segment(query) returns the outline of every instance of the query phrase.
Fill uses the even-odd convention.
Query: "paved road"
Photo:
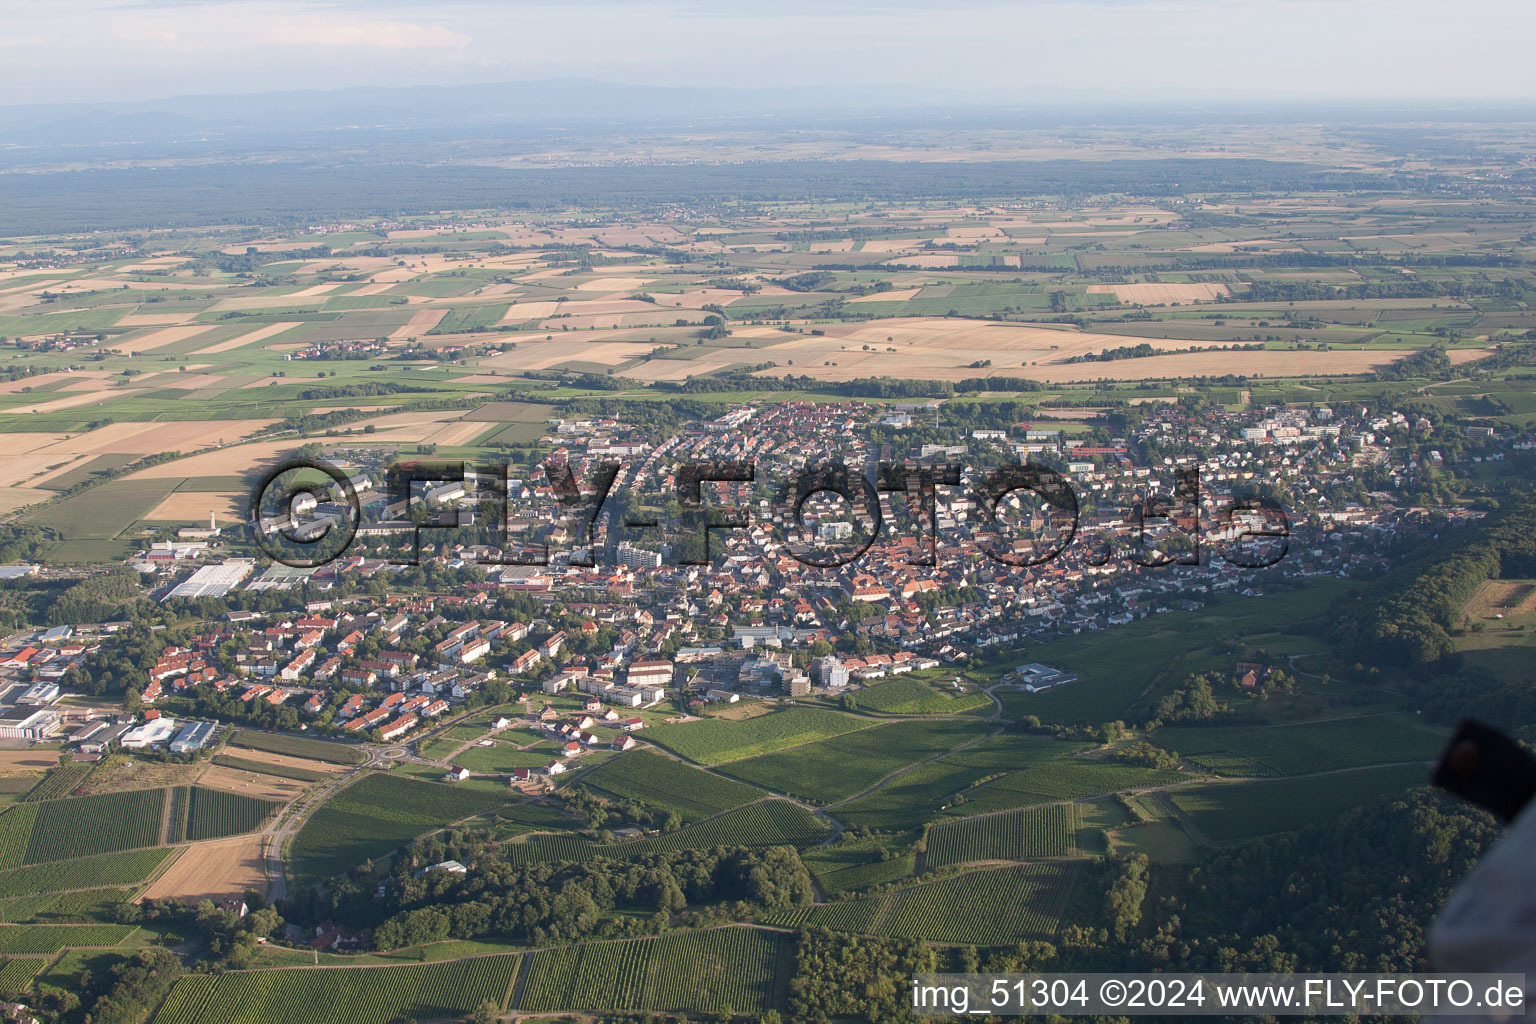
[[[364,747],[369,759],[363,764],[331,777],[308,791],[276,817],[263,833],[263,851],[267,881],[267,899],[269,903],[288,897],[288,888],[283,857],[284,847],[300,830],[314,812],[335,794],[358,780],[365,773],[379,766],[393,750]]]

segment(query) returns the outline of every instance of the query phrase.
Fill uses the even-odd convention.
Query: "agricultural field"
[[[1048,939],[1054,936],[1082,869],[1075,861],[1055,861],[1008,868],[974,871],[938,881],[926,883],[888,895],[829,904],[768,919],[770,923],[803,924],[843,931],[954,943],[984,945],[1034,939]]]
[[[0,815],[0,867],[11,867],[160,845],[162,820],[168,802],[165,790],[141,790],[16,805]]]
[[[42,780],[42,776],[28,775],[18,776],[0,776],[0,809],[18,802],[25,802],[26,795],[33,791]]]
[[[94,925],[59,925],[7,926],[0,927],[0,954],[51,954],[67,948],[90,947],[117,947],[138,929],[131,925],[98,924]]]
[[[696,763],[713,766],[842,735],[876,725],[875,721],[828,710],[809,708],[791,708],[739,721],[712,719],[686,723],[654,725],[645,732],[648,740]]]
[[[465,1017],[485,1000],[505,1008],[519,963],[517,956],[500,956],[421,965],[367,968],[323,968],[234,972],[218,976],[191,976],[180,979],[152,1020],[152,1024],[200,1024],[209,1020],[229,1024],[385,1024],[405,1018],[431,1020]]]
[[[0,872],[0,898],[83,889],[98,886],[136,886],[157,871],[173,851],[163,848],[82,857],[39,864]]]
[[[1203,835],[1213,842],[1230,842],[1294,830],[1319,822],[1387,794],[1400,794],[1412,787],[1428,784],[1427,768],[1412,764],[1349,770],[1318,777],[1207,784],[1173,789],[1164,796]]]
[[[62,765],[49,771],[43,781],[30,791],[24,798],[25,803],[67,797],[79,786],[94,769],[92,765],[71,763]]]
[[[1414,716],[1396,713],[1301,724],[1260,727],[1162,728],[1152,735],[1156,744],[1176,751],[1192,764],[1214,774],[1230,776],[1279,776],[1305,774],[1372,765],[1436,760],[1444,743],[1444,735],[1422,728]]]
[[[1265,644],[1277,653],[1296,643],[1311,641],[1305,634],[1306,624],[1324,615],[1331,602],[1360,585],[1355,581],[1319,578],[1293,590],[1252,598],[1226,598],[1196,611],[1174,611],[1133,622],[1099,634],[1052,639],[1032,652],[1034,659],[1072,671],[1081,677],[1075,682],[1035,695],[1003,688],[996,691],[1008,718],[1038,717],[1043,721],[1067,723],[1097,723],[1124,717],[1145,700],[1145,692],[1164,693],[1189,673],[1223,669],[1230,660],[1221,653],[1239,633],[1271,633]]]
[[[213,758],[213,764],[237,770],[268,775],[300,782],[311,783],[322,781],[330,776],[326,773],[269,761],[259,761],[227,755],[218,755]]]
[[[1077,758],[1049,761],[1028,769],[1009,773],[965,792],[963,801],[956,801],[946,812],[954,817],[1070,799],[1074,800],[1128,790],[1179,783],[1190,780],[1191,774],[1168,770],[1156,770],[1120,763]]]
[[[308,820],[292,842],[294,874],[300,879],[317,880],[342,872],[371,857],[381,856],[418,835],[494,809],[507,801],[505,796],[378,773],[370,774],[333,797]]]
[[[854,841],[843,839],[831,845],[814,847],[801,852],[801,858],[828,896],[857,891],[875,885],[885,884],[913,874],[916,857],[910,846],[878,840]]]
[[[97,921],[108,922],[115,907],[132,899],[135,894],[135,889],[113,888],[96,888],[0,900],[0,921],[7,923],[51,923]]]
[[[582,784],[615,797],[631,800],[678,813],[684,820],[696,822],[734,807],[760,799],[765,795],[761,790],[699,769],[667,756],[642,749],[629,752],[607,762],[582,777]]]
[[[145,899],[177,898],[194,901],[204,898],[217,899],[239,895],[247,891],[264,892],[268,882],[265,838],[260,835],[251,834],[234,838],[201,842],[185,848],[173,863],[148,886],[142,894]]]
[[[945,691],[941,686],[922,679],[906,676],[869,685],[850,695],[859,709],[894,715],[915,715],[956,714],[966,711],[992,707],[992,701],[984,693],[970,692],[959,694]]]
[[[434,335],[468,333],[491,329],[500,323],[511,307],[505,304],[475,307],[457,307],[450,309],[434,328],[426,333]]]
[[[961,719],[898,722],[785,751],[731,763],[724,771],[747,782],[815,803],[831,804],[857,794],[904,767],[984,737],[991,729],[987,724]]]
[[[366,761],[366,754],[356,747],[342,743],[291,736],[283,734],[258,732],[251,730],[237,730],[228,744],[232,747],[239,747],[342,765],[360,765]]]
[[[1183,828],[1171,821],[1155,820],[1122,827],[1109,835],[1109,847],[1118,857],[1137,853],[1145,854],[1153,864],[1185,864],[1194,862],[1199,857],[1199,848]]]
[[[191,789],[188,809],[190,815],[185,838],[194,841],[228,837],[258,830],[280,808],[281,804],[233,793],[198,786]]]
[[[727,927],[704,931],[670,934],[656,938],[589,944],[531,953],[528,975],[516,1010],[527,1014],[567,1010],[690,1011],[704,1013],[758,1013],[778,1005],[793,966],[790,936],[748,928]]]
[[[1078,827],[1075,804],[1056,804],[1043,807],[1008,812],[935,825],[927,831],[927,866],[937,868],[960,863],[1070,856],[1076,852],[1075,835]]]
[[[27,991],[36,975],[47,965],[49,959],[42,957],[8,958],[0,968],[0,996],[13,998]]]

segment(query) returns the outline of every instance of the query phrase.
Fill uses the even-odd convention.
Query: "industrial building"
[[[216,729],[216,722],[189,722],[183,726],[169,745],[169,751],[178,754],[187,753],[204,748],[212,738]]]
[[[179,730],[175,719],[162,717],[150,720],[129,730],[121,737],[120,746],[127,750],[143,750],[169,741]]]
[[[38,740],[43,739],[50,735],[58,728],[60,721],[60,714],[52,708],[29,705],[18,705],[0,713],[0,739],[15,739]]]
[[[241,583],[254,570],[254,561],[250,559],[231,559],[222,563],[203,566],[198,569],[187,579],[175,587],[167,594],[165,599],[176,598],[222,597]]]

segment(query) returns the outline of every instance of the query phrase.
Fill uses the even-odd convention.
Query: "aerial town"
[[[627,749],[647,719],[628,717],[635,709],[682,719],[705,703],[835,697],[887,676],[959,666],[998,651],[1020,664],[1010,681],[1031,694],[1077,678],[1027,661],[1030,644],[1050,637],[1106,629],[1175,608],[1192,610],[1222,594],[1259,595],[1309,577],[1371,574],[1406,531],[1477,518],[1475,510],[1421,507],[1398,497],[1440,453],[1431,446],[1443,425],[1390,410],[1290,406],[1212,416],[1171,403],[1147,415],[1127,437],[1076,438],[1047,421],[971,429],[949,443],[905,439],[935,417],[931,405],[789,402],[741,406],[654,446],[612,418],[549,423],[550,458],[522,478],[438,482],[405,503],[389,501],[389,465],[367,448],[335,452],[361,501],[354,549],[325,564],[299,571],[249,553],[252,536],[346,522],[345,501],[301,502],[290,515],[184,529],[142,551],[133,564],[163,603],[224,601],[229,607],[158,650],[120,715],[61,703],[111,651],[122,622],[20,631],[4,639],[0,737],[68,743],[87,759],[115,749],[198,751],[221,721],[253,722],[396,745],[428,734],[441,716],[509,694],[522,695],[540,728],[541,695],[579,695],[585,704],[574,728],[560,721],[563,754],[540,771],[554,777],[590,748]],[[938,491],[928,528],[898,499],[864,549],[829,568],[801,564],[780,543],[785,518],[771,503],[773,485],[820,457],[855,465],[960,463],[966,484],[979,475],[973,467],[1019,461],[1060,468],[1079,500],[1075,544],[1024,567],[986,556],[1002,528],[963,487]],[[681,564],[655,524],[630,532],[605,508],[590,525],[588,545],[560,545],[573,531],[546,470],[567,465],[581,478],[618,459],[629,508],[664,506],[684,464],[753,463],[757,480],[713,485],[712,504],[749,512],[730,529],[712,528],[711,564]],[[505,483],[503,546],[461,540],[455,528],[407,517],[409,505],[458,516],[459,528],[474,526],[489,483]],[[797,525],[831,547],[866,529],[847,508],[811,500]],[[1469,460],[1493,465],[1534,442],[1471,426],[1457,440]],[[1231,511],[1232,495],[1258,491],[1279,511]],[[504,553],[544,545],[542,564],[505,564]],[[1198,470],[1198,502],[1177,495],[1179,471]],[[1152,495],[1164,495],[1158,526],[1137,517]],[[1258,563],[1240,555],[1242,546],[1280,544]],[[289,593],[277,611],[244,597]],[[1047,510],[1033,513],[1032,526],[1059,536]],[[1170,534],[1187,538],[1179,550],[1157,548]],[[400,557],[417,534],[418,563]],[[161,713],[168,699],[194,718]],[[23,576],[38,568],[17,564],[3,572]],[[922,558],[925,529],[935,557]]]

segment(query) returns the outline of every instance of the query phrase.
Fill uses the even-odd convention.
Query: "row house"
[[[282,679],[288,681],[295,681],[301,678],[305,670],[317,661],[319,653],[317,649],[311,648],[302,651],[280,670],[279,674]]]
[[[418,722],[418,717],[414,714],[407,713],[381,728],[381,737],[386,741],[393,740],[414,728]]]
[[[648,687],[665,687],[670,685],[673,679],[674,667],[672,662],[663,660],[634,661],[627,670],[626,679],[629,685],[635,688]]]
[[[379,725],[389,718],[390,709],[380,707],[350,720],[344,728],[348,732],[361,732]]]

